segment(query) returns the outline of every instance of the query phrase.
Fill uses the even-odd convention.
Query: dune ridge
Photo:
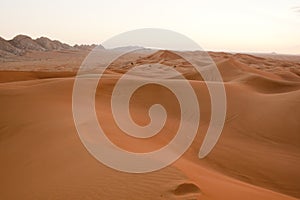
[[[75,128],[72,116],[72,92],[75,73],[89,51],[76,49],[53,52],[45,52],[33,51],[14,60],[4,60],[0,65],[0,161],[2,166],[0,172],[1,179],[0,199],[157,199],[196,199],[213,200],[222,199],[292,200],[300,198],[300,174],[297,169],[300,164],[300,130],[299,121],[300,77],[298,73],[300,66],[299,62],[277,60],[273,58],[263,58],[251,55],[210,52],[210,56],[214,59],[223,77],[227,94],[228,108],[225,125],[221,138],[212,152],[204,159],[200,160],[197,156],[210,120],[210,100],[206,85],[189,63],[170,51],[149,52],[121,58],[119,62],[112,63],[96,91],[96,109],[99,121],[107,125],[107,136],[117,145],[127,150],[142,151],[155,149],[169,141],[172,135],[168,135],[166,130],[175,130],[178,122],[178,103],[165,93],[161,93],[161,99],[157,98],[158,88],[149,86],[132,98],[132,114],[137,123],[144,124],[148,123],[147,108],[151,103],[159,101],[172,111],[168,117],[169,121],[157,138],[150,139],[139,145],[139,141],[124,135],[111,120],[110,99],[114,83],[127,71],[137,65],[150,65],[146,73],[151,73],[151,63],[162,63],[183,73],[189,80],[199,99],[201,120],[197,136],[192,145],[182,157],[171,165],[159,171],[145,174],[129,174],[116,171],[107,167],[96,160],[89,154],[80,141]],[[196,56],[200,52],[186,52]],[[181,84],[178,80],[169,80]],[[68,61],[62,59],[68,56]]]

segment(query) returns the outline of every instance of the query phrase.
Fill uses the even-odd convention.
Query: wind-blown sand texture
[[[150,52],[122,58],[111,66],[98,88],[96,96],[96,108],[99,121],[107,126],[108,137],[117,145],[127,150],[138,152],[146,152],[162,147],[173,137],[169,134],[163,134],[177,128],[178,120],[178,103],[170,92],[153,85],[136,92],[132,99],[132,115],[135,122],[142,125],[150,122],[147,113],[150,105],[157,102],[162,103],[168,112],[168,120],[166,126],[159,135],[143,141],[126,136],[121,132],[113,121],[109,102],[114,83],[129,68],[138,65],[159,62],[183,71],[195,90],[200,103],[201,116],[200,127],[195,140],[187,152],[173,164],[159,171],[145,174],[132,174],[119,172],[105,166],[91,156],[80,141],[74,125],[72,113],[72,89],[77,69],[89,51],[83,49],[71,50],[45,51],[29,51],[25,55],[0,58],[0,165],[0,199],[126,199],[135,200],[158,199],[247,200],[287,200],[300,198],[300,75],[300,64],[297,59],[289,60],[266,56],[260,57],[251,55],[210,52],[220,71],[225,82],[228,108],[224,130],[215,148],[205,159],[201,160],[197,156],[210,121],[210,99],[205,83],[199,79],[193,70],[188,70],[191,66],[179,57],[169,51]],[[153,73],[150,66],[144,73]]]

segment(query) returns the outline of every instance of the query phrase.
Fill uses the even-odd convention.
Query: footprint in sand
[[[199,187],[193,183],[183,183],[181,184],[180,184],[171,192],[175,195],[179,197],[180,196],[191,197],[188,199],[199,199],[197,198],[201,193],[201,191]]]

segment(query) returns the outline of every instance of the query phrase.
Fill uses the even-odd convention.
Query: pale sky
[[[141,28],[160,28],[169,29],[183,34],[197,42],[204,50],[246,52],[271,52],[300,54],[300,0],[209,0],[205,1],[199,0],[89,0],[82,1],[73,0],[0,0],[0,36],[6,39],[11,39],[18,34],[25,34],[35,38],[42,36],[68,43],[72,45],[77,43],[82,44],[100,43],[104,40],[123,32]]]

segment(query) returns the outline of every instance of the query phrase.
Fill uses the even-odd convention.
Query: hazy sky
[[[140,28],[164,28],[179,32],[191,38],[206,50],[228,51],[257,52],[300,53],[300,0],[209,0],[205,1],[199,0],[153,0],[149,1],[143,0],[87,0],[83,1],[75,0],[0,0],[0,36],[8,40],[19,34],[25,34],[34,38],[42,36],[46,36],[52,39],[57,39],[70,44],[81,43],[98,43],[112,36],[125,31]]]

